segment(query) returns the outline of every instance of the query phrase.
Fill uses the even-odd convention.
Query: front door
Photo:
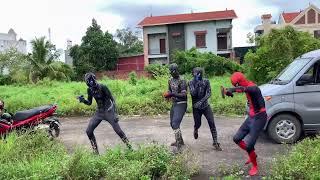
[[[318,61],[309,68],[305,74],[312,78],[310,78],[310,83],[309,83],[302,85],[297,85],[297,83],[294,87],[294,93],[295,109],[297,113],[301,115],[304,122],[305,127],[313,129],[315,127],[316,127],[320,128],[320,117],[319,119],[320,113],[320,61]]]
[[[166,43],[165,39],[160,39],[160,54],[165,54],[166,52]]]

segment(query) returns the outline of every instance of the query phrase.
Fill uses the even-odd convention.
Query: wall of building
[[[200,53],[201,52],[210,52],[217,53],[217,29],[228,28],[232,28],[232,21],[230,20],[225,20],[221,21],[201,22],[190,23],[186,24],[185,27],[185,39],[186,43],[185,47],[187,50],[192,48],[196,46],[196,40],[194,32],[197,31],[207,31],[206,38],[206,48],[199,48]],[[231,37],[231,33],[229,33],[229,37]],[[231,40],[230,43],[231,45]]]
[[[143,28],[143,32],[144,50],[144,55],[145,53],[144,60],[144,64],[147,65],[149,64],[149,56],[148,58],[149,50],[149,34],[156,34],[165,33],[166,35],[166,48],[167,48],[166,52],[168,52],[169,45],[168,44],[167,37],[167,33],[168,29],[166,25],[161,25],[163,26],[157,26],[145,27]]]
[[[13,48],[15,49],[19,52],[26,54],[27,53],[27,49],[26,48],[27,44],[26,41],[21,39],[17,41],[16,36],[16,34],[13,29],[10,29],[8,33],[0,33],[0,52],[4,52]]]
[[[216,26],[214,21],[210,22],[201,22],[189,23],[185,25],[185,42],[186,42],[185,46],[186,50],[196,47],[196,38],[194,32],[197,31],[207,31],[206,38],[206,48],[199,48],[198,50],[201,52],[210,52],[216,53],[217,51],[217,43],[216,30]]]
[[[143,71],[144,69],[144,55],[138,55],[136,56],[122,57],[118,58],[117,67],[117,71],[124,71],[122,70],[129,71]]]
[[[148,34],[149,49],[148,53],[151,54],[160,54],[160,39],[165,39],[166,43],[167,44],[168,44],[167,41],[167,34],[163,34],[164,33],[160,34]],[[166,54],[168,51],[168,47],[166,44]]]
[[[168,34],[169,52],[169,60],[175,50],[185,50],[185,25],[183,24],[171,24],[173,25],[168,25]]]

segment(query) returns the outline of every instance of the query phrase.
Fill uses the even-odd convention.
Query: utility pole
[[[52,29],[48,28],[48,35],[49,41],[51,44],[51,30]]]

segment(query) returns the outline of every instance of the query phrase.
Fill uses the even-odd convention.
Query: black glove
[[[232,92],[230,91],[226,91],[226,95],[230,97],[233,97],[234,96]]]
[[[77,98],[79,101],[81,103],[85,102],[85,99],[83,95],[78,96]]]

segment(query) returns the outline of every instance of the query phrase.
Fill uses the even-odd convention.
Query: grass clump
[[[50,140],[45,133],[37,132],[37,133],[18,135],[15,133],[10,134],[6,139],[0,141],[0,179],[92,179],[97,179],[101,178],[110,179],[140,179],[149,180],[157,178],[160,179],[189,179],[191,175],[197,172],[197,166],[189,159],[194,156],[187,152],[175,156],[170,152],[168,148],[162,145],[154,144],[140,145],[137,149],[133,150],[122,149],[118,147],[112,149],[108,149],[105,153],[99,156],[93,154],[86,149],[80,148],[76,149],[74,153],[69,154],[61,142],[54,140]]]

